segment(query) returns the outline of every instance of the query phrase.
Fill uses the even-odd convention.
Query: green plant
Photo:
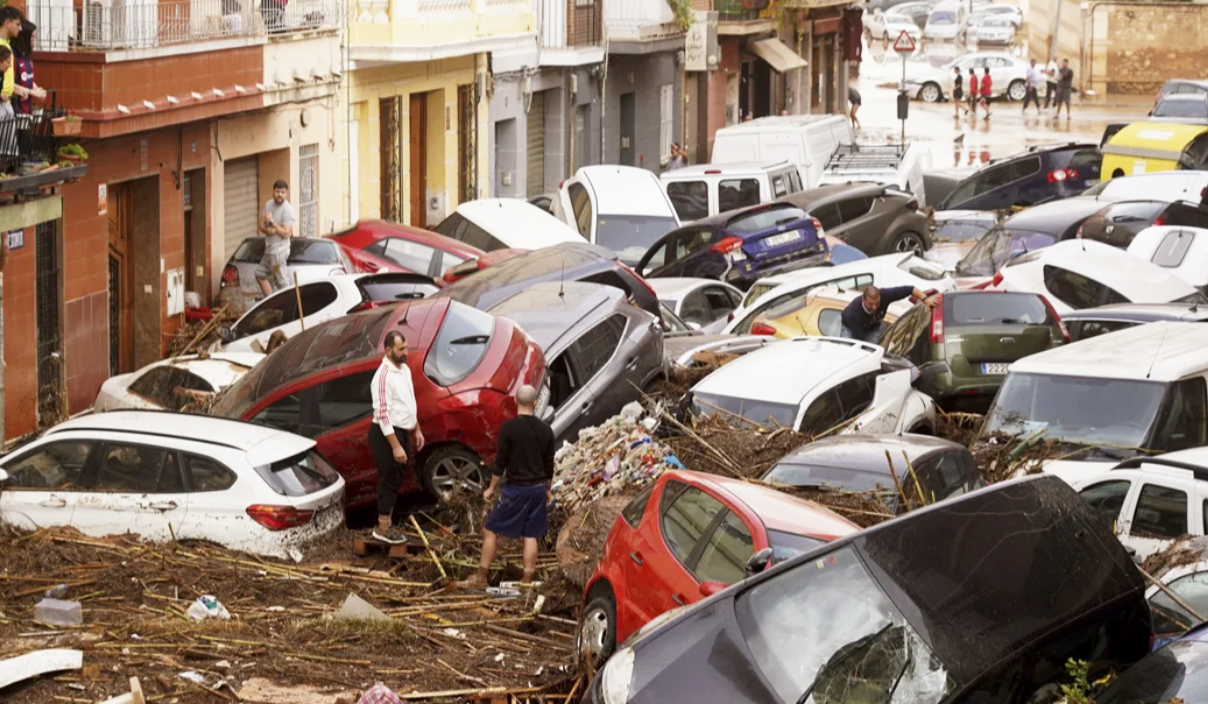
[[[71,156],[79,158],[81,160],[88,160],[88,154],[79,144],[74,143],[61,146],[58,150],[58,154],[66,156]]]
[[[1070,658],[1066,664],[1066,671],[1073,681],[1069,684],[1061,684],[1060,688],[1068,704],[1090,704],[1089,696],[1091,685],[1088,679],[1089,673],[1089,662]]]
[[[690,28],[694,21],[695,16],[689,0],[666,0],[675,15],[676,24],[681,30],[686,31]]]
[[[60,161],[55,164],[62,168],[69,168],[75,165],[70,162],[66,161]]]

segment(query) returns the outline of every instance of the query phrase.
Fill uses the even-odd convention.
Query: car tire
[[[927,247],[926,241],[922,236],[915,232],[907,230],[896,233],[891,240],[888,248],[885,253],[889,254],[898,253],[913,252],[921,258]]]
[[[448,445],[438,448],[426,455],[423,461],[420,477],[425,489],[443,502],[458,493],[465,492],[480,496],[486,488],[489,474],[476,454],[464,447],[455,445]]]
[[[1023,100],[1026,95],[1026,83],[1022,80],[1016,79],[1009,84],[1007,96],[1010,100],[1017,102]]]
[[[577,651],[582,659],[590,662],[593,668],[600,668],[616,649],[616,602],[610,590],[605,584],[592,589],[592,594],[583,612],[576,637]]]
[[[928,82],[919,90],[919,98],[925,102],[930,103],[938,102],[942,97],[942,92],[938,84],[932,82]]]
[[[888,32],[887,30],[883,32],[882,40],[885,42],[889,42],[890,41],[890,37]]]

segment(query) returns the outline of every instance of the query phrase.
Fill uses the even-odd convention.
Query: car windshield
[[[756,233],[768,230],[782,224],[792,223],[810,217],[802,210],[794,206],[780,205],[753,210],[731,219],[726,224],[725,229],[730,233],[737,235],[743,235]]]
[[[424,373],[435,382],[443,386],[450,386],[465,379],[479,364],[485,355],[495,328],[496,321],[495,316],[453,301],[449,307],[436,338],[425,360]]]
[[[1115,682],[1094,699],[1096,704],[1161,704],[1169,702],[1208,702],[1208,643],[1197,640],[1179,640],[1150,655],[1124,672]]]
[[[1010,373],[996,396],[986,424],[986,434],[1000,433],[1022,436],[1040,435],[1046,439],[1086,445],[1125,449],[1141,448],[1149,437],[1167,385],[1159,382],[1021,373]]]
[[[937,11],[932,13],[928,21],[929,24],[934,24],[938,25],[947,24],[951,24],[955,22],[955,14],[953,11]]]
[[[991,219],[982,220],[972,219],[951,219],[938,224],[932,238],[938,243],[945,243],[962,242],[979,239],[995,225],[995,221]]]
[[[769,542],[773,550],[772,562],[784,561],[813,550],[825,544],[825,541],[812,537],[768,529]]]
[[[334,242],[324,240],[302,239],[295,238],[290,241],[290,252],[287,263],[291,265],[306,265],[337,264],[341,263],[337,247]],[[259,263],[263,257],[265,245],[264,237],[246,238],[237,249],[231,261],[241,263]]]
[[[596,244],[607,248],[616,253],[621,261],[630,266],[637,265],[653,243],[678,226],[674,218],[668,217],[613,215],[601,215],[597,222],[597,233]]]
[[[1037,294],[996,292],[997,293],[974,293],[945,297],[945,313],[950,325],[962,326],[1040,324],[1052,322],[1048,310]]]
[[[336,471],[322,456],[312,451],[265,465],[255,467],[255,471],[269,486],[276,493],[285,496],[300,497],[321,491],[337,482],[340,476]]]
[[[739,627],[755,662],[782,702],[795,702],[807,692],[811,693],[804,701],[816,704],[886,704],[892,700],[920,704],[939,702],[953,687],[952,680],[915,630],[875,582],[853,550],[847,546],[758,583],[737,598],[735,608]]]
[[[793,427],[798,411],[797,405],[780,404],[694,392],[692,398],[693,408],[697,415],[708,415],[721,414],[730,425],[741,426],[751,425],[765,427]]]
[[[1014,255],[1033,251],[1047,247],[1055,243],[1057,238],[1046,233],[1016,229],[1006,229],[996,228],[984,236],[957,265],[955,271],[958,277],[992,276]]]
[[[1154,117],[1208,118],[1208,103],[1201,96],[1196,99],[1184,100],[1169,99],[1160,101],[1154,110]]]

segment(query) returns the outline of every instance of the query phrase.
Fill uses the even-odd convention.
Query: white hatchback
[[[1208,290],[1208,228],[1161,225],[1148,227],[1137,234],[1126,250],[1131,254],[1166,270],[1188,284],[1202,291]]]
[[[264,358],[263,353],[248,352],[244,353],[223,353],[205,356],[191,355],[172,358],[153,363],[134,372],[114,376],[104,381],[93,406],[93,412],[101,412],[128,409],[167,410],[179,411],[190,405],[219,392],[232,384]]]
[[[315,449],[315,441],[268,427],[220,418],[153,411],[118,411],[73,419],[51,428],[38,439],[0,460],[0,516],[3,522],[24,529],[70,525],[90,537],[132,533],[147,541],[207,540],[231,549],[278,557],[289,557],[299,546],[333,532],[343,521],[344,480]]]

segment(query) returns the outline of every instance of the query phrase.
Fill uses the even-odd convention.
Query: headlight
[[[601,690],[605,704],[627,704],[631,690],[635,655],[633,648],[623,648],[617,652],[610,658],[605,666],[601,675]]]

